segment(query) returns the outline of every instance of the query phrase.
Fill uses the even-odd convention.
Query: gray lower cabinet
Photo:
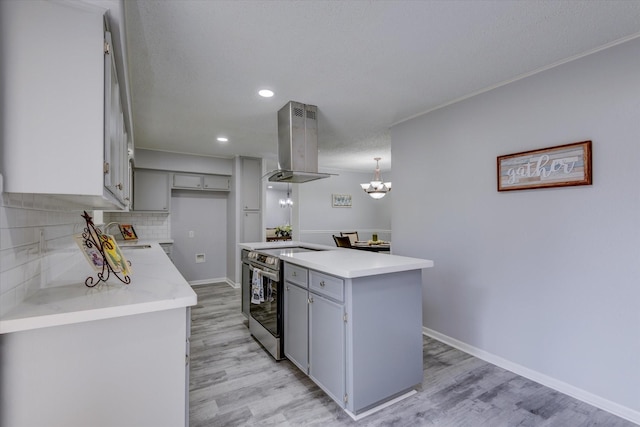
[[[415,270],[353,278],[341,278],[286,262],[284,268],[285,279],[284,338],[285,355],[344,409],[354,414],[358,414],[414,389],[423,381],[422,343],[422,282],[420,270]]]
[[[308,363],[309,357],[308,338],[309,334],[308,325],[308,293],[307,289],[298,286],[290,282],[285,282],[284,303],[285,310],[284,325],[284,336],[287,337],[284,341],[284,348],[285,356],[301,370],[308,375],[309,364]]]
[[[306,374],[332,398],[344,407],[345,389],[345,323],[344,306],[342,301],[342,280],[297,266],[285,263],[285,296],[284,339],[285,356]],[[335,290],[337,284],[340,290]]]
[[[310,292],[309,303],[309,376],[318,385],[332,398],[336,401],[346,403],[345,392],[345,335],[344,308],[342,303],[338,303],[317,294]]]

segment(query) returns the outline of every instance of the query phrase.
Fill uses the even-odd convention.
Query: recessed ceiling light
[[[228,138],[226,137],[219,137],[218,136],[217,141],[222,142],[228,142]]]
[[[268,89],[263,89],[258,91],[258,94],[263,97],[268,98],[274,96],[274,92]]]

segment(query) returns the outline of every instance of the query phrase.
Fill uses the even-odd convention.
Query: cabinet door
[[[345,334],[344,311],[343,305],[313,293],[309,293],[310,298],[309,311],[309,375],[327,394],[344,407],[345,387]]]
[[[12,41],[3,44],[0,53],[2,68],[2,95],[4,107],[2,113],[2,154],[0,164],[5,192],[26,193],[42,193],[62,196],[96,208],[122,208],[123,204],[105,188],[105,125],[105,82],[104,19],[103,13],[80,2],[22,1],[0,1],[0,39]],[[111,176],[108,180],[116,185],[127,182]]]
[[[206,190],[229,190],[230,186],[229,182],[230,180],[228,176],[214,175],[204,175],[203,180],[203,188]]]
[[[261,177],[261,160],[254,158],[242,158],[242,197],[243,203],[242,205],[244,210],[260,210],[261,205],[260,200],[261,188],[262,184]]]
[[[136,169],[134,172],[134,210],[139,211],[159,211],[168,212],[170,205],[169,173],[164,171],[149,170],[141,169]]]
[[[257,242],[261,241],[261,229],[260,225],[261,221],[261,213],[258,211],[248,211],[244,212],[243,219],[243,242]]]
[[[127,136],[119,86],[117,78],[116,65],[113,56],[111,33],[105,32],[105,43],[109,47],[105,55],[105,75],[104,142],[104,186],[113,196],[121,202],[125,202],[125,190],[128,185]]]
[[[285,356],[297,366],[305,373],[308,374],[308,294],[307,290],[299,287],[290,283],[285,283],[284,304],[285,309],[284,314],[284,348]]]
[[[173,179],[173,187],[175,188],[202,189],[202,175],[197,175],[183,174],[175,173]]]

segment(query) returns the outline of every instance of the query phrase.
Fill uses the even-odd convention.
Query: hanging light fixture
[[[370,196],[375,199],[380,199],[384,197],[387,193],[391,191],[391,182],[383,182],[380,174],[379,163],[380,157],[373,158],[376,162],[376,167],[375,171],[374,178],[371,182],[367,183],[360,184],[363,190]]]
[[[279,206],[282,208],[288,207],[292,207],[293,203],[293,202],[290,197],[290,190],[288,185],[287,188],[287,198],[285,199],[279,199]]]

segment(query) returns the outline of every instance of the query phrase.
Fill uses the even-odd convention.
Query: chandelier
[[[380,157],[373,158],[376,162],[376,167],[375,171],[374,178],[371,182],[367,183],[360,184],[363,190],[370,196],[375,199],[380,199],[384,197],[387,193],[391,191],[391,182],[383,182],[380,174],[379,163]]]
[[[279,199],[279,205],[281,208],[292,207],[293,203],[292,199],[290,197],[290,192],[289,185],[287,185],[287,195],[286,199]]]

